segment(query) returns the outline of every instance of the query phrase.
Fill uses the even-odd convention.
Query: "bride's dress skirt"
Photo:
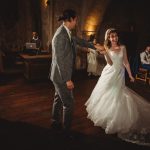
[[[150,142],[150,103],[149,103],[143,98],[137,94],[137,93],[125,86],[124,67],[115,65],[114,66],[106,65],[90,97],[86,103],[86,109],[88,113],[88,118],[92,120],[93,121],[95,126],[99,126],[105,129],[106,134],[112,134],[116,133],[120,136],[119,137],[127,141],[138,143],[143,143],[148,145]]]

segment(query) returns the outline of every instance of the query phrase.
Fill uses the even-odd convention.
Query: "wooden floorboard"
[[[45,150],[50,149],[78,150],[76,149],[107,149],[111,148],[116,149],[149,149],[145,146],[140,146],[122,141],[114,135],[105,135],[104,130],[99,127],[94,127],[92,122],[87,118],[86,110],[84,105],[91,93],[98,79],[97,77],[88,78],[85,72],[77,72],[75,79],[75,91],[74,89],[75,102],[74,115],[73,120],[72,129],[75,133],[79,135],[78,140],[69,141],[65,141],[59,134],[59,136],[53,133],[50,128],[50,122],[52,105],[54,92],[54,88],[51,82],[47,80],[43,81],[30,82],[25,79],[20,75],[16,76],[8,76],[4,79],[5,81],[0,86],[0,138],[6,150],[12,148],[18,150],[30,149],[34,150],[39,149]],[[127,86],[137,92],[146,99],[150,102],[150,87],[139,82],[132,84],[127,81]]]

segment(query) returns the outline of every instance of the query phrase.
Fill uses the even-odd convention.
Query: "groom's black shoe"
[[[59,123],[53,122],[51,125],[52,130],[56,130],[57,131],[62,130],[62,126],[61,123]]]
[[[81,140],[83,137],[83,135],[77,132],[70,130],[63,130],[62,135],[63,133],[63,138],[67,140],[72,140],[70,141],[75,140],[76,141],[77,140]]]
[[[64,129],[62,133],[64,139],[71,140],[73,140],[74,139],[74,135],[73,134],[70,130],[66,130]]]

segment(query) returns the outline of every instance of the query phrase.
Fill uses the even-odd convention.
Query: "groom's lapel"
[[[75,44],[73,37],[71,35],[71,40],[64,26],[62,24],[62,29],[65,35],[68,39],[69,40],[69,44],[70,44],[74,55],[76,55]]]
[[[64,26],[62,24],[62,29],[66,36],[70,42],[71,44],[71,41],[69,36]]]

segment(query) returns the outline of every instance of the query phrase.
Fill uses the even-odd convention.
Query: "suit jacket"
[[[83,47],[95,48],[94,47],[94,46],[86,41],[82,39],[80,39],[76,37],[72,37],[72,43],[67,32],[64,26],[62,24],[57,30],[54,35],[54,36],[52,40],[52,60],[50,72],[50,78],[53,82],[58,83],[64,83],[70,80],[71,80],[73,69],[76,52],[76,46],[77,44]]]

